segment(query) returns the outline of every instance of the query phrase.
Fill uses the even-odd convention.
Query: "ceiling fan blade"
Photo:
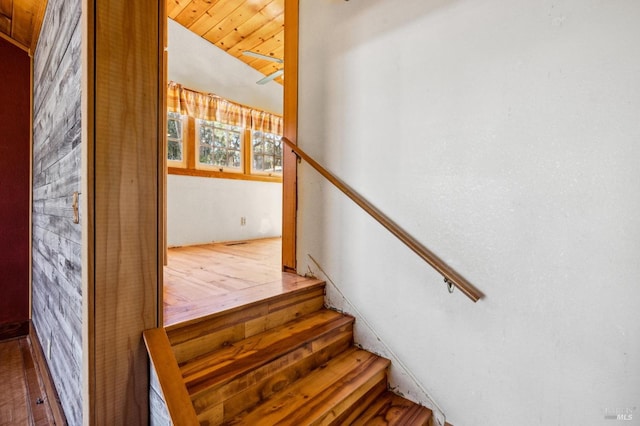
[[[250,51],[243,51],[242,54],[248,56],[273,62],[279,63],[281,64],[285,62],[282,59],[273,57]]]
[[[256,82],[256,84],[262,85],[267,83],[271,81],[284,74],[284,69],[280,69],[267,76]]]

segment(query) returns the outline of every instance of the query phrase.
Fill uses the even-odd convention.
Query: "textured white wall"
[[[304,164],[300,166],[298,270],[324,276],[310,255],[421,382],[455,425],[602,425],[606,409],[640,407],[640,221],[639,217],[640,157],[640,2],[633,0],[512,0],[407,0],[357,0],[345,1],[301,1],[300,112],[299,141],[302,147],[372,201],[484,292],[487,298],[474,305],[459,292],[449,295],[440,277]],[[359,325],[357,339],[367,346],[376,346],[372,335]],[[347,310],[353,309],[330,289],[329,301]],[[401,390],[412,387],[399,375]]]
[[[276,183],[195,177],[176,175],[169,175],[167,181],[168,204],[167,209],[167,223],[168,243],[170,247],[214,242],[243,240],[281,236],[282,208],[282,184]],[[241,225],[241,217],[246,217],[246,225]]]
[[[279,236],[281,235],[282,197],[281,184],[223,179],[168,175],[167,199],[168,203],[167,236],[169,246],[175,246]],[[282,113],[283,87],[275,81],[265,85],[255,84],[263,75],[169,18],[168,23],[168,44],[169,48],[168,69],[168,78],[190,89],[213,93],[239,103],[280,114]],[[247,217],[247,225],[240,226],[240,217]]]
[[[261,73],[172,20],[168,18],[168,78],[191,89],[215,94],[230,100],[267,111],[282,114],[283,94],[283,86],[274,81],[264,85],[257,85],[256,81],[264,77]]]

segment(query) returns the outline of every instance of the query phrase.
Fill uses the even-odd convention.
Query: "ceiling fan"
[[[274,62],[279,64],[283,64],[284,62],[282,59],[273,57],[247,50],[242,52],[243,55],[250,56],[255,58],[262,59],[267,61]],[[284,74],[284,70],[285,69],[281,68],[263,78],[256,82],[256,84],[263,85],[267,83]]]

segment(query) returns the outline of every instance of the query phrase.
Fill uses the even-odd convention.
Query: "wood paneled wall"
[[[85,142],[87,216],[84,229],[86,238],[85,265],[86,284],[85,305],[85,360],[84,421],[92,425],[144,425],[149,423],[149,365],[141,331],[162,324],[158,309],[161,305],[162,233],[164,165],[163,141],[165,111],[162,100],[167,87],[162,78],[164,46],[160,31],[166,24],[163,2],[148,0],[135,1],[119,0],[85,0],[84,14],[86,26],[84,37],[85,56],[83,138]]]
[[[5,40],[0,38],[0,74],[4,88],[0,92],[0,127],[2,131],[0,138],[0,242],[0,286],[2,293],[0,300],[0,337],[11,337],[28,332],[29,306],[29,249],[30,137],[30,80],[31,60],[27,53]]]
[[[66,416],[70,424],[78,425],[82,422],[81,374],[82,358],[81,339],[82,321],[81,226],[73,223],[72,193],[80,190],[81,168],[81,61],[80,57],[81,37],[80,19],[81,7],[79,0],[49,0],[40,38],[34,57],[33,174],[32,301],[32,317],[43,347]]]

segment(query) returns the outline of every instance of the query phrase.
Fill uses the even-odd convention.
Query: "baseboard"
[[[3,324],[0,324],[0,341],[5,340],[11,339],[19,337],[26,336],[29,334],[29,328],[30,320],[15,322]]]
[[[39,372],[45,392],[47,396],[48,402],[55,422],[55,426],[67,426],[66,418],[63,411],[57,391],[54,385],[46,359],[35,328],[30,321],[27,323],[28,329],[28,336],[34,363]]]

